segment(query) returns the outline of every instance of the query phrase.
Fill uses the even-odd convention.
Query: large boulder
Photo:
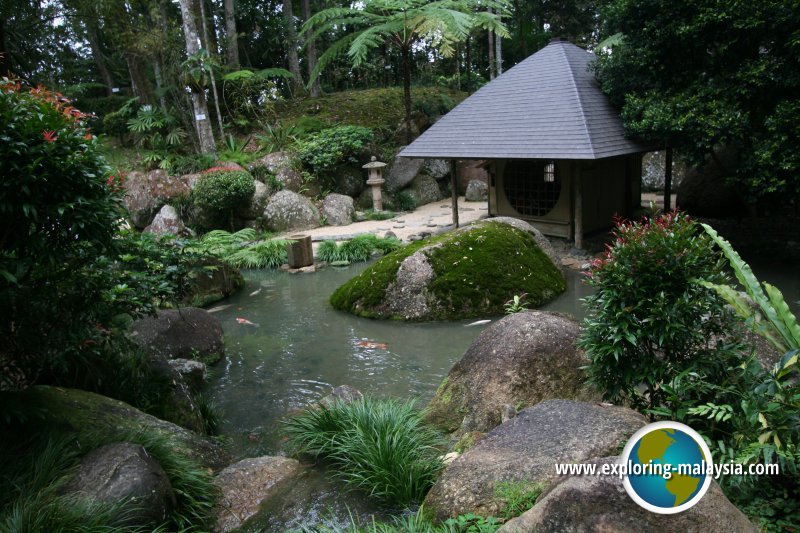
[[[218,319],[203,309],[189,307],[172,310],[159,310],[156,316],[143,318],[135,322],[131,329],[131,340],[154,355],[170,359],[176,358],[196,360],[208,364],[216,363],[224,356],[225,350],[221,325]]]
[[[254,193],[245,205],[242,205],[236,212],[237,216],[246,220],[254,220],[261,217],[270,197],[270,191],[268,186],[258,180],[254,180],[255,189]]]
[[[337,171],[334,187],[335,192],[355,198],[365,190],[367,175],[363,169],[351,166],[345,166]]]
[[[186,305],[192,307],[203,307],[219,301],[230,296],[242,288],[245,283],[244,278],[239,270],[216,258],[210,257],[201,260],[197,266],[203,267],[190,273],[190,282],[188,290],[182,301]]]
[[[397,156],[388,171],[383,173],[386,181],[385,187],[391,192],[397,191],[408,186],[420,172],[425,162],[425,159],[406,158]]]
[[[199,434],[142,412],[123,402],[90,392],[59,387],[33,386],[21,393],[20,401],[44,415],[40,423],[45,427],[75,437],[81,447],[92,446],[98,434],[118,442],[124,442],[140,432],[153,433],[168,439],[174,451],[186,456],[207,468],[219,469],[231,463],[229,456],[218,443]]]
[[[426,159],[422,169],[425,174],[429,175],[438,181],[448,177],[450,173],[450,165],[449,161],[440,159]]]
[[[332,193],[325,197],[323,204],[323,214],[328,225],[339,226],[352,224],[355,211],[353,198],[340,194]]]
[[[580,368],[589,362],[584,353],[574,344],[581,330],[576,322],[560,315],[543,312],[527,311],[509,315],[485,329],[475,340],[445,378],[428,406],[430,420],[446,432],[487,432],[500,424],[505,406],[521,407],[534,405],[546,399],[558,398],[575,399],[589,399],[593,395],[584,387],[585,374]]]
[[[113,443],[93,450],[81,459],[76,471],[63,490],[64,494],[74,496],[91,504],[98,503],[114,504],[124,501],[120,514],[124,516],[123,522],[124,526],[142,527],[162,524],[176,503],[175,495],[169,480],[161,465],[151,458],[141,445],[128,443]]]
[[[145,233],[151,233],[157,235],[166,235],[187,236],[189,232],[181,219],[179,214],[175,208],[169,205],[164,205],[159,211],[151,222],[144,230]]]
[[[653,513],[637,505],[628,495],[619,476],[582,476],[564,477],[556,480],[549,490],[539,498],[534,507],[520,516],[506,523],[499,531],[503,533],[551,533],[601,531],[609,533],[637,533],[643,531],[657,531],[661,533],[704,533],[713,531],[731,533],[753,533],[759,530],[723,494],[717,483],[713,481],[703,498],[691,508],[680,513],[667,515]],[[617,457],[610,457],[591,462],[599,464],[616,462]]]
[[[457,164],[457,184],[459,194],[465,194],[470,182],[475,180],[485,182],[488,186],[489,180],[489,176],[484,166],[487,162],[483,160],[460,160]]]
[[[733,174],[738,163],[738,158],[735,151],[727,148],[716,150],[715,157],[709,157],[701,167],[689,170],[683,178],[677,190],[676,202],[680,209],[692,215],[697,216],[718,218],[733,217],[741,217],[747,212],[743,201],[734,187],[727,183],[727,177]]]
[[[303,178],[301,173],[296,169],[293,161],[289,154],[285,152],[274,152],[252,162],[249,166],[249,170],[253,170],[256,167],[266,167],[270,173],[274,175],[278,183],[280,183],[283,189],[296,192],[300,191],[303,185]]]
[[[180,375],[183,380],[192,392],[196,392],[200,390],[205,383],[207,372],[207,366],[201,362],[188,359],[177,358],[167,360],[167,364],[176,372]]]
[[[437,181],[431,176],[423,174],[416,176],[407,190],[410,195],[418,206],[424,205],[441,200],[443,197]]]
[[[139,229],[143,229],[149,225],[159,208],[169,201],[188,197],[190,190],[185,181],[178,177],[169,176],[166,171],[159,169],[146,173],[135,171],[128,173],[125,180],[125,192],[123,198],[123,204],[127,211],[132,224]]]
[[[217,519],[214,531],[225,533],[238,528],[248,519],[257,513],[263,500],[270,498],[270,492],[276,485],[302,473],[304,469],[297,460],[284,457],[265,456],[245,459],[223,469],[215,478],[215,483],[219,489],[220,495],[216,511]]]
[[[486,182],[478,180],[471,180],[468,185],[466,190],[465,197],[466,201],[475,202],[488,200],[488,185]]]
[[[399,250],[387,255],[336,290],[330,299],[335,308],[366,317],[411,320],[455,319],[502,314],[506,303],[516,295],[527,294],[530,305],[540,305],[552,299],[565,290],[566,284],[563,275],[539,246],[531,234],[506,224],[491,221],[482,221]]]
[[[271,197],[263,214],[266,226],[271,230],[281,232],[300,231],[320,227],[320,213],[308,198],[289,190],[282,190]]]
[[[495,489],[501,483],[533,484],[547,483],[556,478],[555,464],[584,462],[594,458],[610,456],[617,452],[632,434],[647,423],[644,417],[631,409],[614,406],[585,403],[568,400],[547,400],[522,411],[518,415],[494,429],[446,468],[425,498],[424,508],[438,520],[442,520],[471,512],[483,516],[496,516],[507,504]]]
[[[205,423],[194,392],[176,366],[171,365],[171,361],[162,355],[152,354],[150,361],[151,379],[155,379],[165,384],[162,392],[160,417],[179,426],[201,433],[205,433]],[[184,358],[177,361],[189,361]],[[196,362],[206,368],[202,363]]]

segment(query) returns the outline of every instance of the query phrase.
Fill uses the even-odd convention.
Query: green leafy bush
[[[413,103],[413,108],[429,117],[434,117],[444,115],[454,108],[456,104],[448,94],[444,93],[437,93],[439,94],[427,95],[421,99],[416,99]]]
[[[332,189],[334,184],[336,168],[342,165],[363,163],[364,153],[367,146],[373,139],[373,135],[370,129],[358,126],[336,126],[308,136],[305,140],[299,141],[296,149],[298,158],[305,168],[309,171],[319,180],[323,188]]]
[[[597,290],[586,299],[587,317],[579,343],[592,361],[587,369],[588,380],[602,391],[605,397],[614,401],[628,400],[639,409],[661,407],[667,399],[663,385],[701,361],[714,359],[717,347],[714,341],[729,330],[729,317],[722,300],[712,291],[693,282],[696,278],[723,283],[722,258],[696,224],[680,213],[669,213],[638,222],[619,222],[614,233],[614,242],[608,248],[605,257],[593,263],[586,282]]]
[[[306,455],[331,462],[337,469],[336,477],[352,487],[361,489],[380,502],[391,505],[406,505],[421,501],[443,467],[439,448],[443,443],[441,436],[423,421],[424,414],[414,408],[413,402],[403,403],[392,400],[364,399],[348,403],[339,402],[329,407],[321,406],[309,409],[287,421],[286,426],[289,446],[295,454]]]
[[[205,172],[197,182],[192,194],[193,202],[203,207],[222,212],[231,210],[248,201],[255,191],[255,187],[252,176],[244,170],[218,169],[212,168]]]
[[[85,128],[84,115],[61,96],[41,88],[27,89],[14,82],[3,79],[0,83],[0,121],[3,125],[0,144],[0,344],[0,388],[22,386],[36,379],[40,372],[62,360],[63,346],[70,346],[95,326],[93,301],[105,289],[83,281],[82,275],[95,259],[113,248],[113,238],[120,210],[116,184],[98,150],[96,140]]]
[[[233,216],[236,208],[247,203],[255,192],[255,185],[252,175],[245,171],[219,167],[213,167],[204,172],[197,182],[191,194],[191,201],[194,205],[207,210],[216,215],[219,220],[227,219],[231,227],[233,226]]]

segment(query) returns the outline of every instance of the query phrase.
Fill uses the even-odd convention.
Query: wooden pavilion
[[[584,233],[610,227],[615,214],[630,215],[640,204],[643,154],[652,148],[626,138],[620,117],[601,90],[589,66],[595,55],[566,41],[553,40],[550,44],[486,85],[443,117],[399,154],[403,157],[448,159],[455,166],[455,161],[464,159],[483,160],[489,175],[489,216],[511,216],[527,220],[545,234],[574,239],[576,247],[581,248]]]

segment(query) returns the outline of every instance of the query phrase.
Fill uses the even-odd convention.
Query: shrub
[[[308,136],[305,140],[297,142],[297,156],[306,169],[315,175],[324,189],[333,189],[337,167],[351,163],[362,163],[361,158],[366,147],[373,139],[372,131],[367,128],[356,126],[336,126]]]
[[[255,184],[252,176],[247,171],[213,167],[202,174],[191,194],[192,203],[202,208],[208,209],[215,213],[221,218],[227,215],[230,224],[233,225],[233,214],[235,209],[248,201],[255,192]]]
[[[20,84],[3,79],[0,83],[0,121],[3,125],[3,139],[0,143],[0,273],[0,389],[22,386],[35,380],[39,373],[62,359],[62,350],[92,330],[97,321],[93,314],[101,289],[81,279],[85,270],[96,258],[112,249],[116,224],[121,212],[117,192],[106,185],[108,168],[97,150],[96,140],[85,128],[84,115],[58,94],[41,88],[25,89]]]
[[[322,406],[308,409],[287,422],[288,442],[292,452],[330,461],[339,471],[334,475],[350,486],[366,491],[370,496],[385,504],[402,506],[421,501],[443,467],[439,448],[443,443],[440,435],[423,421],[424,414],[414,408],[413,402],[403,403],[392,400],[378,400],[366,398],[346,404],[339,401],[330,407]]]
[[[654,408],[664,405],[667,396],[663,386],[684,371],[705,360],[713,360],[717,346],[713,340],[728,332],[729,320],[722,301],[711,290],[694,283],[695,278],[716,282],[724,281],[721,255],[712,248],[712,243],[686,215],[670,213],[633,223],[619,222],[614,232],[614,243],[608,246],[605,257],[593,263],[586,282],[596,288],[596,293],[586,299],[588,317],[584,322],[584,330],[579,342],[592,361],[587,369],[588,380],[604,392],[604,397],[615,401],[628,400],[639,409]]]

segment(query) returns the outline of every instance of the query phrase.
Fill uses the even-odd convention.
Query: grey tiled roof
[[[648,147],[625,138],[622,123],[617,112],[600,89],[588,67],[595,55],[567,42],[557,41],[550,44],[486,85],[443,117],[399,154],[404,157],[475,159],[579,159],[590,160],[646,151]]]

